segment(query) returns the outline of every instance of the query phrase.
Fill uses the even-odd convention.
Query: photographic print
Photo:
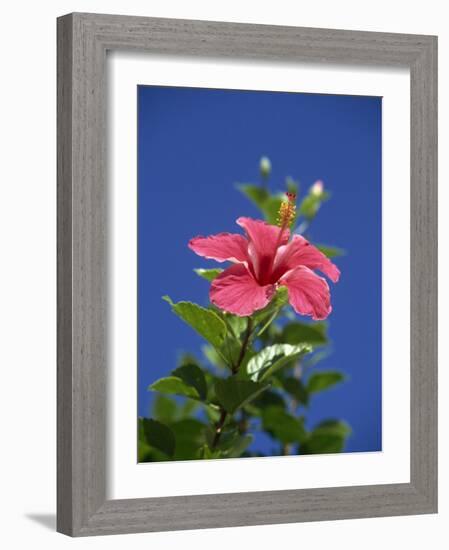
[[[381,230],[381,148],[382,97],[150,86],[137,86],[138,102],[138,462],[148,462],[261,457],[382,451]]]

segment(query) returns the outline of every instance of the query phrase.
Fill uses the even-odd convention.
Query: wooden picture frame
[[[76,13],[58,18],[58,487],[57,530],[73,536],[222,527],[429,513],[437,512],[437,37],[427,36],[194,21]],[[106,54],[107,50],[133,50],[139,52],[216,57],[400,66],[409,67],[411,76],[411,410],[411,483],[378,485],[118,500],[106,500],[106,378],[108,365],[107,344],[107,243],[106,128]]]

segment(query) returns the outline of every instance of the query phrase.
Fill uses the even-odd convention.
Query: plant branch
[[[253,322],[251,317],[248,317],[247,329],[245,335],[240,352],[239,356],[236,363],[232,368],[232,375],[236,375],[238,372],[243,360],[246,353],[247,349],[249,343],[253,328]],[[227,418],[227,412],[222,408],[219,420],[215,428],[215,433],[214,438],[212,444],[212,449],[215,449],[218,444],[225,423]]]
[[[234,375],[238,372],[247,350],[253,328],[253,322],[251,317],[248,317],[248,321],[247,328],[245,335],[240,352],[238,359],[232,370]]]
[[[227,416],[227,412],[223,409],[221,411],[220,418],[216,426],[214,438],[212,444],[212,449],[215,449],[219,441]]]
[[[291,444],[282,444],[281,447],[281,455],[283,456],[287,456],[291,454],[292,447]]]

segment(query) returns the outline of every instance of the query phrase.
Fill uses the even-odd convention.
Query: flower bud
[[[314,196],[318,198],[322,196],[323,194],[324,189],[324,185],[322,181],[318,180],[312,185],[310,189],[310,193]]]
[[[271,170],[271,162],[269,158],[265,156],[262,156],[260,160],[259,167],[260,173],[263,178],[267,178],[270,176]]]

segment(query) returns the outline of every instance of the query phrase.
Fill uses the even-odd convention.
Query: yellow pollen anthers
[[[280,227],[285,228],[289,227],[294,220],[296,215],[296,194],[294,193],[286,192],[287,200],[283,201],[280,206],[278,216],[277,222]]]

